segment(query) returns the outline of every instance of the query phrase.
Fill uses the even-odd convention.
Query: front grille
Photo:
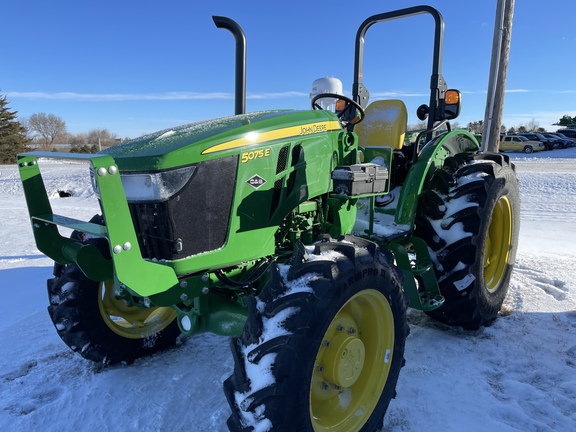
[[[129,207],[138,238],[143,257],[149,259],[173,260],[217,249],[223,247],[227,238],[236,178],[238,156],[231,156],[226,158],[218,159],[197,164],[193,176],[183,189],[167,201],[152,203],[130,203]]]

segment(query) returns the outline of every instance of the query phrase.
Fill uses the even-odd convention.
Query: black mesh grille
[[[182,190],[167,201],[155,203],[134,203],[129,205],[142,253],[144,258],[173,260],[220,248],[226,241],[234,192],[238,157],[233,156],[197,164],[192,178]]]
[[[283,171],[286,167],[288,152],[289,146],[285,146],[280,150],[278,158],[277,165],[276,174],[278,174]]]

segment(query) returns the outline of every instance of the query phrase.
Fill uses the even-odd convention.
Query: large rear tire
[[[271,279],[258,297],[249,299],[250,314],[243,335],[232,339],[231,344],[235,365],[234,374],[225,381],[224,388],[232,412],[227,424],[232,431],[270,430],[285,431],[372,431],[382,428],[384,414],[394,394],[403,359],[405,342],[408,332],[406,321],[406,304],[398,274],[391,264],[392,258],[387,252],[385,256],[374,243],[346,236],[341,242],[330,241],[318,244],[310,255],[302,252],[288,272],[288,283],[284,283],[278,271],[273,272]]]
[[[177,336],[181,333],[176,322],[176,312],[171,308],[142,308],[135,306],[127,306],[124,300],[115,298],[113,281],[96,282],[87,278],[76,264],[70,264],[65,266],[55,265],[55,278],[47,280],[47,285],[50,304],[48,308],[49,315],[61,338],[72,350],[81,354],[85,358],[102,364],[114,364],[122,362],[131,363],[136,359],[175,345]]]
[[[416,235],[424,239],[428,245],[434,264],[440,290],[445,299],[443,306],[427,314],[447,324],[463,326],[468,329],[476,329],[483,325],[488,325],[496,318],[506,296],[518,246],[520,208],[518,182],[514,168],[506,155],[486,153],[473,155],[459,155],[446,159],[443,169],[437,169],[421,198],[416,224]]]

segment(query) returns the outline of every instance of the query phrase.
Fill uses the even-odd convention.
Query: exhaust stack
[[[243,30],[236,22],[229,18],[220,16],[213,16],[214,23],[219,28],[223,28],[228,30],[234,35],[236,43],[235,60],[235,113],[236,115],[245,113],[246,98],[246,39]]]

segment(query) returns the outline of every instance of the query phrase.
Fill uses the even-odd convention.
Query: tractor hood
[[[248,147],[252,147],[275,140],[341,129],[341,125],[334,114],[328,111],[310,111],[276,110],[250,113],[196,122],[156,132],[115,146],[100,152],[100,154],[112,155],[121,171],[159,171],[239,153]]]

